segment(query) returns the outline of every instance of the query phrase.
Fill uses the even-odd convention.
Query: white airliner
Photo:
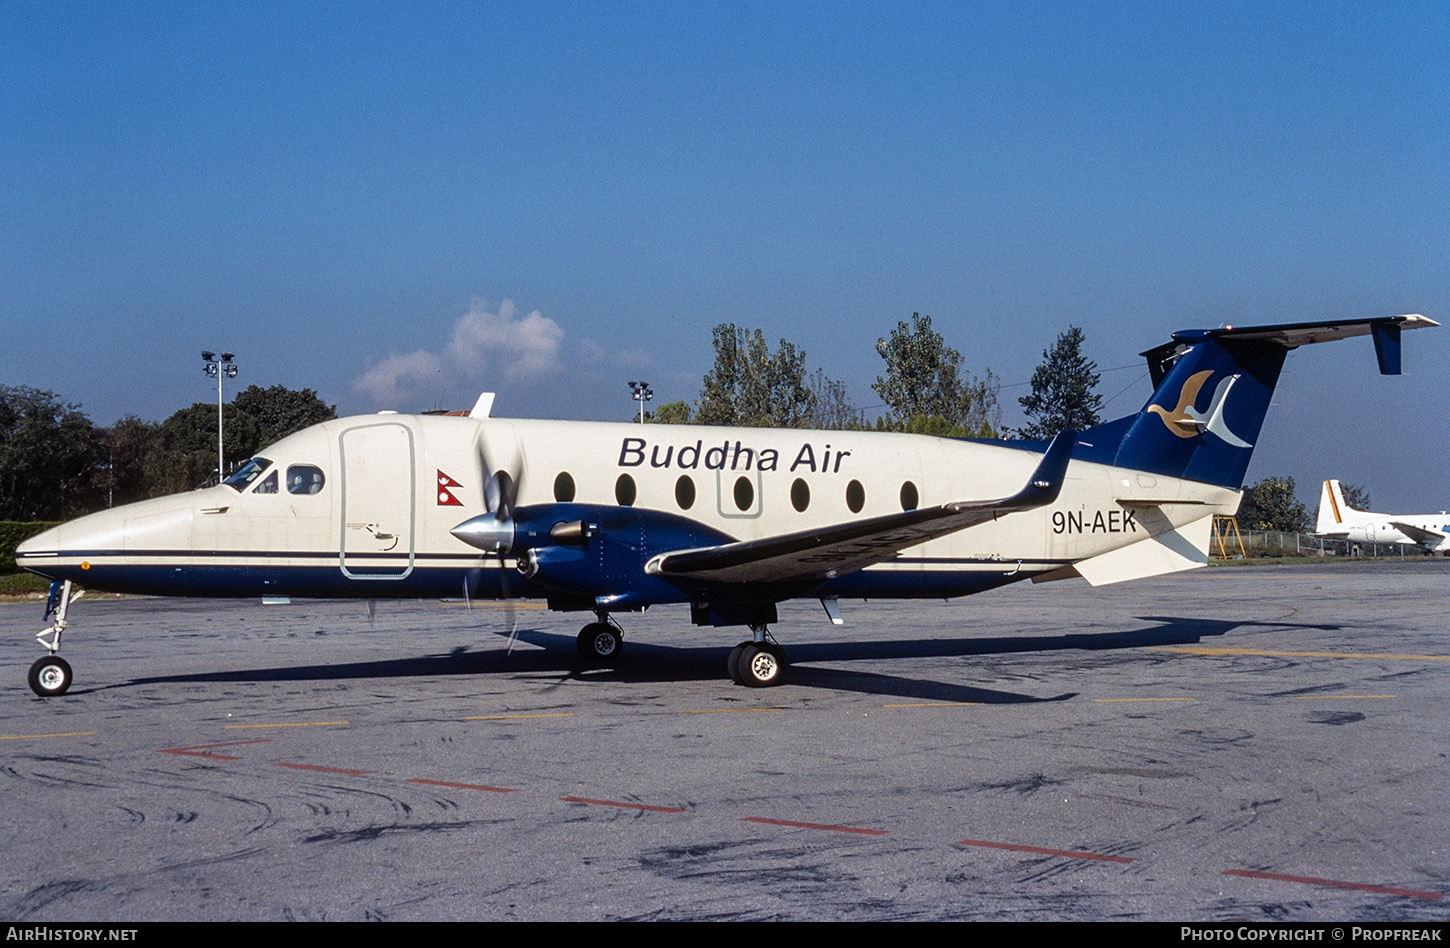
[[[1044,443],[945,439],[909,434],[512,420],[491,417],[492,395],[484,395],[468,417],[381,414],[329,421],[280,440],[218,486],[96,513],[40,534],[18,547],[17,563],[54,581],[40,642],[50,653],[32,666],[28,680],[38,695],[60,695],[71,685],[72,671],[57,653],[74,584],[105,591],[212,597],[444,597],[544,599],[550,608],[595,613],[577,639],[585,659],[612,662],[623,645],[615,615],[666,604],[686,605],[697,626],[749,626],[753,635],[730,651],[726,667],[733,681],[759,688],[782,680],[783,652],[767,631],[782,600],[816,597],[838,624],[841,599],[956,597],[1030,578],[1038,582],[1079,577],[1100,585],[1205,565],[1213,515],[1235,513],[1249,458],[1286,354],[1299,345],[1371,334],[1382,373],[1399,374],[1401,330],[1438,325],[1424,316],[1410,316],[1184,331],[1146,355],[1155,390],[1142,412]]]
[[[1404,544],[1418,547],[1426,552],[1450,552],[1450,514],[1395,515],[1356,510],[1347,505],[1338,479],[1323,482],[1315,533],[1325,538],[1345,540],[1353,544],[1368,543]]]

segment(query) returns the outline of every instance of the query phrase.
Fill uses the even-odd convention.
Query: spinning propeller
[[[513,571],[504,568],[502,560],[511,552],[515,541],[514,512],[516,508],[522,467],[522,459],[511,425],[493,425],[485,436],[481,436],[480,453],[483,469],[491,472],[483,485],[483,500],[486,513],[469,519],[452,528],[450,532],[462,541],[500,558],[499,578],[502,596],[508,615],[510,653],[517,638],[518,618],[512,586]],[[470,572],[463,580],[464,596],[471,612],[472,605],[469,590]]]
[[[460,523],[450,531],[455,537],[488,553],[504,556],[512,550],[515,538],[513,515],[516,505],[522,468],[522,457],[511,425],[495,424],[481,437],[480,452],[483,470],[490,471],[483,488],[484,507],[488,512]]]

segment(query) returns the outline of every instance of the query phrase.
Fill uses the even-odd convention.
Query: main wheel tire
[[[600,662],[607,662],[617,657],[622,649],[623,644],[621,635],[608,623],[596,622],[585,626],[579,634],[576,643],[580,655],[591,661]]]
[[[745,681],[739,668],[740,659],[745,649],[754,643],[748,640],[740,643],[733,647],[727,658],[727,671],[732,681],[736,684],[744,685]]]
[[[37,660],[29,669],[28,682],[32,690],[40,697],[50,697],[64,695],[73,681],[72,669],[66,661],[58,656],[51,655]]]
[[[744,648],[738,660],[737,668],[741,682],[750,687],[770,687],[780,684],[783,679],[784,666],[783,655],[780,649],[768,643],[761,645],[751,643]]]

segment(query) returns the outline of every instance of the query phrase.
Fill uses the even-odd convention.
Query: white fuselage
[[[954,502],[1005,498],[1021,488],[1042,455],[1001,444],[892,433],[594,423],[382,414],[341,419],[308,428],[261,452],[268,465],[240,489],[222,485],[97,513],[54,529],[22,545],[17,559],[30,570],[100,588],[196,595],[398,596],[415,595],[550,595],[508,576],[514,558],[488,554],[449,534],[453,526],[485,512],[484,485],[493,470],[509,470],[517,481],[520,509],[562,504],[658,511],[737,541],[764,538]],[[1096,583],[1196,566],[1204,560],[1212,514],[1234,512],[1240,494],[1227,488],[1074,460],[1056,502],[936,538],[811,593],[843,596],[952,596],[1027,577],[1083,575]],[[659,551],[643,536],[638,543],[643,559]],[[290,491],[299,479],[308,493]]]

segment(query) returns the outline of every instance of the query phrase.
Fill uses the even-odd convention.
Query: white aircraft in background
[[[1395,515],[1356,510],[1347,505],[1338,479],[1323,482],[1316,524],[1316,535],[1330,539],[1345,540],[1353,544],[1364,543],[1402,544],[1416,546],[1427,552],[1450,552],[1450,514]]]
[[[30,667],[29,684],[39,696],[61,695],[72,684],[72,668],[57,654],[73,587],[173,596],[544,599],[552,609],[595,613],[576,641],[586,660],[613,661],[623,645],[615,615],[667,604],[686,605],[697,626],[749,626],[752,636],[731,649],[726,667],[733,681],[758,688],[782,681],[784,653],[768,632],[782,600],[816,597],[838,624],[841,599],[952,598],[1031,578],[1035,583],[1081,576],[1095,586],[1205,565],[1214,515],[1235,513],[1245,472],[1286,353],[1301,345],[1370,334],[1383,374],[1399,374],[1401,330],[1438,325],[1421,315],[1186,331],[1145,353],[1155,390],[1141,412],[1045,443],[949,439],[893,433],[510,420],[490,418],[493,396],[486,393],[468,416],[373,415],[332,420],[290,436],[263,451],[220,485],[91,514],[38,535],[18,547],[18,565],[54,580],[46,614],[57,618],[37,636],[49,654]]]

